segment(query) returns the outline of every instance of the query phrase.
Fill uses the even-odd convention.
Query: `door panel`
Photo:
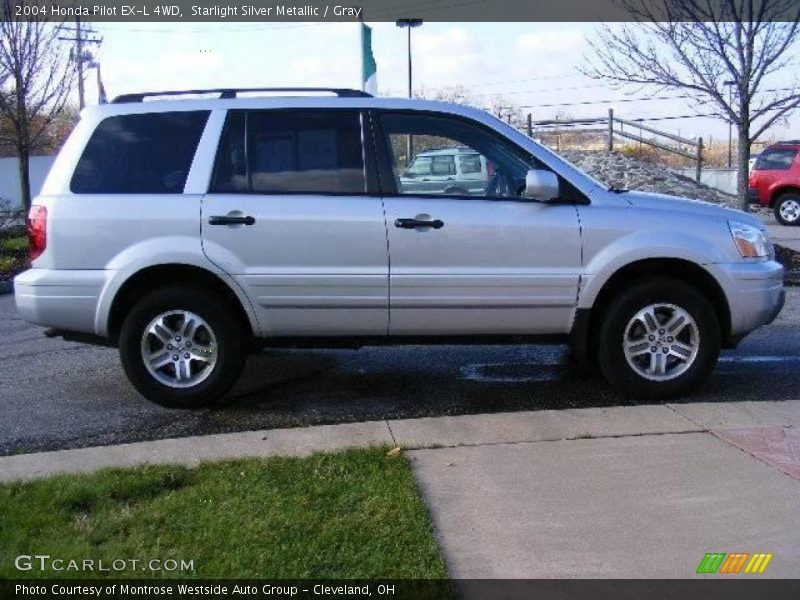
[[[202,208],[202,233],[205,255],[239,281],[256,308],[263,336],[386,335],[388,328],[388,252],[382,199],[368,194],[364,157],[361,114],[352,110],[293,110],[229,111],[219,149],[210,191],[204,198]]]
[[[235,194],[209,194],[203,199],[202,220],[204,250],[210,259],[240,282],[257,311],[264,336],[304,335],[386,334],[388,325],[388,260],[383,210],[380,198],[306,195],[266,196]],[[255,218],[254,225],[208,225],[209,216],[235,213]]]
[[[390,256],[390,334],[536,334],[565,333],[571,330],[581,271],[581,242],[577,211],[572,203],[539,203],[521,197],[528,169],[545,167],[490,128],[469,119],[431,112],[387,111],[376,115],[377,149],[384,196]],[[405,163],[443,156],[472,158],[462,165],[475,172],[475,184],[450,195],[439,189],[419,189],[405,175]]]
[[[564,333],[570,330],[576,302],[580,271],[581,243],[575,206],[514,201],[398,196],[385,199],[391,261],[390,282],[391,334],[531,334]],[[394,226],[395,220],[403,218],[444,221],[443,228],[402,229]]]

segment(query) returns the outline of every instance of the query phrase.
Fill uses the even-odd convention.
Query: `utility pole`
[[[422,25],[424,20],[416,18],[404,18],[396,20],[396,26],[402,28],[407,28],[407,47],[408,69],[408,97],[411,98],[413,94],[412,81],[412,61],[411,38],[411,30]],[[412,162],[413,146],[413,136],[407,135],[407,151],[406,164],[408,165]]]
[[[75,27],[60,26],[59,29],[75,35],[72,37],[59,37],[59,40],[75,42],[75,47],[74,56],[76,65],[78,84],[79,108],[83,109],[85,105],[84,74],[84,62],[93,62],[92,56],[84,50],[84,44],[95,44],[99,46],[102,42],[102,38],[96,36],[97,31],[93,29],[83,29],[80,17],[76,17],[75,22]]]
[[[732,169],[732,120],[729,116],[728,121],[728,152],[727,165],[728,169]],[[732,106],[732,94],[733,86],[736,85],[736,82],[732,80],[728,80],[723,83],[728,87],[729,106],[733,107]]]

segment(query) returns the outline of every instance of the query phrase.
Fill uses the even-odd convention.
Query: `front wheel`
[[[668,398],[682,395],[696,388],[708,379],[718,359],[721,339],[719,323],[715,312],[708,300],[694,288],[680,281],[664,277],[636,284],[620,294],[609,306],[599,334],[598,362],[605,378],[623,395],[650,398]]]
[[[800,195],[794,194],[786,194],[777,199],[774,205],[774,213],[778,222],[783,225],[796,225],[800,224]]]
[[[217,297],[199,289],[181,286],[162,289],[150,293],[139,301],[124,320],[120,333],[119,348],[122,365],[130,381],[143,396],[162,406],[177,408],[193,408],[220,404],[224,395],[233,385],[241,372],[246,358],[243,329],[226,304]]]

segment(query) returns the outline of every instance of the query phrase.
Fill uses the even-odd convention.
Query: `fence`
[[[10,201],[10,208],[15,209],[21,208],[21,198],[18,160],[15,156],[7,158],[0,158],[0,200]],[[35,156],[30,158],[30,183],[32,196],[38,194],[53,162],[56,157],[50,156]]]
[[[575,119],[560,119],[533,121],[531,114],[528,114],[527,125],[527,133],[532,138],[536,132],[545,131],[558,133],[566,131],[576,131],[598,133],[604,134],[607,140],[607,149],[613,152],[615,138],[622,138],[635,141],[690,159],[695,163],[695,179],[699,182],[701,178],[704,151],[703,138],[689,139],[645,125],[638,119],[629,120],[615,117],[613,109],[609,109],[607,117]],[[657,137],[676,142],[677,146],[661,140],[644,137],[643,132],[647,132]],[[629,130],[624,130],[627,125]],[[632,131],[638,131],[638,135]]]

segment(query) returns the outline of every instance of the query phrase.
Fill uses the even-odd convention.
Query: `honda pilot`
[[[49,327],[49,335],[117,346],[127,378],[143,396],[166,406],[191,407],[221,403],[240,374],[250,349],[260,346],[568,342],[579,364],[594,365],[619,392],[640,397],[666,398],[686,394],[709,378],[721,351],[776,317],[783,303],[782,270],[764,225],[751,215],[712,204],[655,194],[610,189],[511,126],[482,111],[460,105],[411,99],[374,98],[357,90],[234,89],[131,94],[86,110],[57,158],[28,215],[33,267],[16,278],[17,309],[26,321]],[[416,185],[445,156],[451,184]]]

